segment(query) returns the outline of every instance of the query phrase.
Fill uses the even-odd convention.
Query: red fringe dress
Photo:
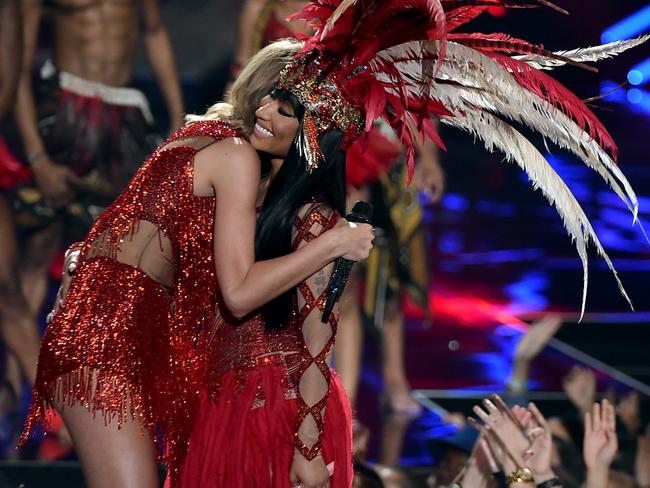
[[[25,442],[37,424],[47,421],[48,409],[54,402],[60,405],[82,405],[104,417],[106,423],[116,421],[118,425],[135,417],[160,443],[162,434],[166,447],[165,458],[173,471],[186,446],[195,411],[200,365],[196,348],[199,331],[216,319],[217,285],[213,255],[213,235],[215,198],[195,196],[193,189],[193,162],[195,154],[204,147],[227,138],[246,138],[224,121],[204,121],[185,126],[154,152],[114,203],[97,219],[81,247],[79,263],[64,302],[49,325],[42,342],[32,402],[21,441]]]
[[[328,324],[320,323],[320,316],[326,300],[326,289],[331,271],[322,270],[300,284],[294,302],[293,313],[288,324],[280,330],[266,331],[260,314],[239,323],[226,317],[206,341],[208,364],[207,379],[200,395],[200,408],[190,440],[188,455],[181,468],[179,486],[186,488],[252,487],[261,488],[290,488],[289,471],[296,448],[308,460],[320,454],[333,473],[329,486],[333,488],[349,488],[352,484],[352,414],[350,405],[340,382],[326,362],[334,342],[337,320],[333,313]],[[315,203],[295,224],[294,249],[306,243],[334,225],[338,218],[330,209]]]

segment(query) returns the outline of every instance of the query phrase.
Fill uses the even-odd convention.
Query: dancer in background
[[[131,80],[135,48],[141,35],[144,40],[149,60],[166,101],[172,129],[180,126],[183,115],[181,93],[170,41],[161,19],[157,1],[104,0],[89,3],[77,0],[22,0],[24,47],[15,114],[31,176],[28,182],[17,182],[8,192],[14,213],[14,221],[21,238],[21,253],[17,256],[20,275],[12,277],[10,287],[23,290],[24,297],[35,315],[40,309],[46,292],[48,267],[64,242],[79,239],[86,233],[93,220],[119,193],[161,139],[154,133],[152,116],[146,99],[142,93],[126,86]],[[32,86],[32,72],[40,23],[46,16],[54,20],[54,62],[49,61],[43,66],[37,88]]]
[[[371,144],[376,148],[384,148],[376,153],[351,149],[348,159],[348,183],[351,200],[359,199],[363,195],[369,195],[375,209],[373,222],[382,232],[363,271],[358,268],[353,274],[341,300],[341,323],[347,325],[341,328],[341,338],[335,350],[336,365],[353,405],[356,401],[360,378],[363,332],[362,315],[375,326],[381,337],[381,371],[384,382],[384,405],[389,413],[413,416],[421,412],[421,407],[412,397],[405,370],[404,353],[404,315],[401,302],[407,297],[421,308],[427,322],[431,320],[428,301],[429,275],[427,238],[423,220],[423,209],[420,195],[424,195],[428,204],[438,203],[444,191],[445,176],[438,159],[438,149],[431,140],[415,141],[417,157],[411,185],[407,185],[408,170],[405,155],[396,136],[385,123],[378,122],[370,135],[375,141]],[[365,164],[377,169],[371,177],[362,168],[367,159],[379,159],[374,163]],[[359,280],[365,281],[363,297],[359,296]]]
[[[4,193],[5,188],[13,186],[18,179],[26,177],[25,170],[10,150],[0,131],[0,420],[6,427],[13,424],[12,418],[18,406],[18,401],[22,393],[22,378],[27,379],[31,383],[35,377],[39,335],[35,318],[31,313],[20,289],[16,289],[15,285],[20,282],[16,276],[18,272],[15,261],[17,250],[10,207]],[[0,123],[13,108],[19,75],[22,52],[22,36],[19,0],[1,0],[0,5]],[[0,459],[5,454],[5,450],[12,441],[16,430],[4,428],[0,437]]]
[[[230,104],[215,104],[201,120],[186,124],[154,152],[118,199],[97,219],[85,241],[72,254],[79,252],[72,280],[64,285],[41,347],[38,373],[23,440],[33,431],[35,425],[46,420],[48,407],[55,406],[68,427],[81,461],[87,484],[92,487],[158,486],[154,437],[164,444],[164,458],[172,475],[184,452],[195,409],[195,395],[204,365],[196,350],[197,334],[219,320],[218,310],[240,318],[281,294],[341,255],[357,261],[368,256],[373,236],[369,225],[348,226],[345,222],[291,255],[254,263],[255,204],[260,181],[260,162],[255,149],[269,152],[280,139],[265,129],[255,129],[255,108],[277,79],[280,69],[290,61],[301,44],[284,40],[260,52],[232,90]]]

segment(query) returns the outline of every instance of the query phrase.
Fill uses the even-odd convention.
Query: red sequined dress
[[[218,292],[213,256],[213,234],[215,197],[195,196],[193,186],[193,158],[200,149],[227,138],[246,138],[240,132],[221,121],[203,121],[184,126],[153,153],[115,202],[97,219],[81,247],[79,263],[64,301],[49,325],[42,342],[32,401],[21,442],[25,441],[36,425],[45,421],[52,402],[62,405],[81,404],[110,422],[122,423],[134,416],[155,438],[162,432],[166,445],[165,459],[172,465],[181,456],[192,424],[200,366],[196,347],[199,330],[214,321]]]
[[[296,449],[308,460],[320,454],[333,474],[329,486],[333,488],[346,488],[351,486],[353,474],[352,461],[352,422],[351,407],[340,382],[327,363],[335,338],[337,321],[333,313],[328,324],[321,323],[320,318],[326,299],[326,289],[331,269],[325,268],[298,286],[289,323],[279,330],[266,331],[260,314],[239,323],[225,319],[205,341],[208,361],[207,381],[201,392],[200,407],[195,427],[190,438],[188,455],[180,471],[180,486],[184,488],[206,487],[290,488],[289,471]],[[315,202],[295,221],[293,249],[298,248],[333,226],[339,217],[328,208]]]

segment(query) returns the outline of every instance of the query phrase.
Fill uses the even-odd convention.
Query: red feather
[[[495,52],[485,52],[484,54],[490,57],[507,69],[521,86],[550,103],[572,119],[604,148],[610,152],[615,161],[619,150],[606,128],[581,99],[566,87],[542,71],[534,69],[526,63]]]

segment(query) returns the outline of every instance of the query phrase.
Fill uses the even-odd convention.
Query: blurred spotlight
[[[643,83],[644,77],[642,72],[636,69],[634,69],[629,72],[627,77],[629,82],[633,85],[639,85]]]
[[[601,36],[601,40],[603,43],[607,43],[619,40],[628,39],[640,34],[645,31],[650,29],[650,5],[648,5],[605,30]]]
[[[506,8],[504,7],[498,7],[494,6],[496,7],[488,7],[487,11],[492,15],[496,17],[501,17],[505,15],[506,13]]]
[[[460,345],[458,341],[456,340],[451,340],[450,342],[449,340],[448,346],[449,350],[453,351],[457,351],[459,349]]]
[[[630,103],[637,104],[641,103],[643,100],[643,93],[640,89],[634,88],[629,90],[628,89],[627,96],[628,100]]]

